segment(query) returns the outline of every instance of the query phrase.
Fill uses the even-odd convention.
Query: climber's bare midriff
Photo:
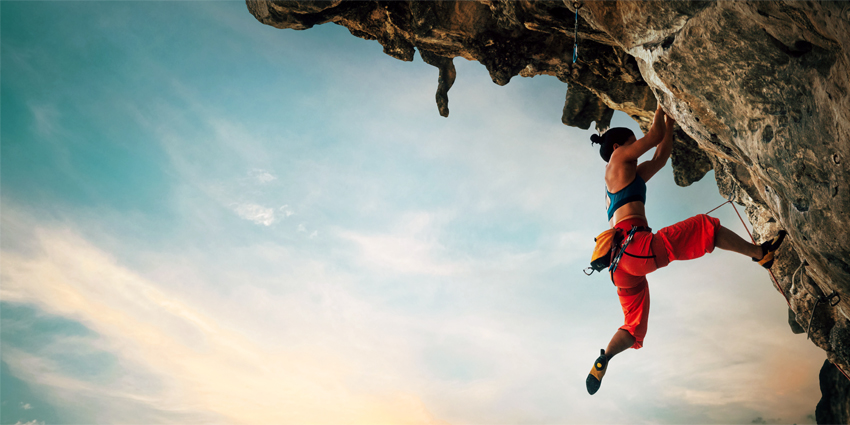
[[[645,216],[645,206],[643,202],[639,201],[633,201],[618,208],[609,222],[612,229],[618,222],[628,219],[635,218],[641,218],[648,223]]]
[[[635,180],[638,175],[638,162],[636,159],[631,161],[621,162],[615,162],[613,161],[606,165],[606,173],[605,177],[606,189],[611,193],[617,193],[623,190]],[[634,201],[621,206],[615,211],[613,216],[609,223],[612,228],[620,221],[630,218],[641,218],[646,222],[644,201]],[[628,144],[635,143],[634,137],[629,139]],[[606,208],[610,206],[610,199],[607,199]],[[645,181],[649,179],[645,176],[639,176]],[[612,192],[610,188],[617,188]]]

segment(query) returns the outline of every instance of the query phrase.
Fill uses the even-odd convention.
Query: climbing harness
[[[645,256],[628,253],[626,249],[632,240],[635,233],[640,232],[652,232],[652,228],[634,225],[630,230],[624,241],[623,230],[615,227],[608,230],[602,233],[594,239],[597,243],[595,248],[590,267],[584,269],[584,273],[589,276],[595,271],[600,271],[607,267],[610,272],[612,283],[614,283],[613,274],[617,268],[620,260],[624,254],[631,257],[644,259],[655,258],[655,255]]]
[[[840,296],[834,289],[829,296],[824,295],[821,289],[817,285],[813,285],[816,290],[817,294],[813,294],[808,288],[805,288],[808,293],[816,300],[811,313],[807,328],[806,329],[807,339],[809,339],[811,326],[818,306],[823,302],[827,303],[833,307],[837,306],[840,301]],[[800,280],[801,284],[805,280],[804,277],[805,271],[804,267],[808,265],[807,261],[804,260],[797,269],[792,276],[792,287],[795,285],[797,273],[802,269],[804,270]]]
[[[833,306],[837,305],[841,301],[839,296],[834,290],[833,293],[828,296],[820,295],[816,298],[816,302],[809,321],[809,326],[810,328],[817,307],[822,302],[826,302]],[[754,238],[752,236],[744,221],[733,202],[730,199],[705,214],[709,214],[718,209],[727,203],[732,205],[742,224],[750,237],[753,244],[755,244]],[[790,302],[775,277],[772,270],[767,269],[775,286],[785,299],[790,310],[791,307]],[[833,363],[840,372],[850,381],[850,376],[839,366],[837,364]],[[797,272],[807,263],[804,260],[802,264],[792,276],[792,286]],[[832,299],[837,298],[839,299],[833,303]],[[809,330],[807,327],[807,339],[809,334]]]
[[[575,64],[577,59],[578,37],[578,31],[577,33],[578,25],[578,11],[581,7],[581,3],[576,0],[573,4],[575,11],[575,16],[574,39],[574,44],[573,59],[572,63]]]
[[[643,258],[641,259],[655,258],[655,255],[647,256],[634,255],[626,252],[626,249],[632,240],[635,233],[639,231],[645,231],[651,233],[651,229],[647,227],[634,225],[630,230],[627,237],[618,250],[616,245],[612,253],[617,252],[612,258],[609,270],[612,283],[616,286],[613,276],[619,264],[620,260],[624,254],[634,258]]]
[[[629,232],[627,238],[623,242],[619,249],[615,249],[616,253],[612,259],[609,269],[612,276],[618,267],[620,260],[625,252],[626,249],[631,242],[635,233],[639,226],[633,226]]]

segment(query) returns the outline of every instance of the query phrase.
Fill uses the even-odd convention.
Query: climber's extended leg
[[[715,246],[718,248],[735,252],[754,258],[762,259],[763,255],[762,248],[745,240],[734,232],[720,225],[715,230]]]
[[[715,231],[715,247],[743,254],[748,256],[765,268],[771,268],[774,258],[774,253],[778,250],[786,235],[785,230],[781,231],[772,240],[765,242],[760,245],[756,245],[748,242],[730,230],[722,226],[718,226]]]

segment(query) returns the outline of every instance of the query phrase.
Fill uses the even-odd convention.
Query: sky
[[[506,86],[494,85],[481,64],[456,58],[457,80],[450,92],[450,117],[440,117],[434,100],[438,71],[419,59],[406,63],[384,55],[379,43],[354,37],[344,28],[329,23],[306,31],[280,30],[258,23],[241,2],[1,2],[0,7],[0,350],[0,423],[9,424],[133,423],[466,424],[681,423],[811,423],[820,394],[817,376],[826,354],[787,326],[787,306],[765,272],[746,258],[720,251],[687,263],[675,263],[649,276],[653,307],[644,349],[627,351],[612,361],[599,393],[589,396],[583,382],[593,362],[624,318],[614,288],[604,273],[585,277],[595,236],[606,228],[602,161],[589,142],[590,131],[565,126],[559,121],[567,86],[553,77],[515,78]],[[722,204],[712,173],[688,188],[676,187],[669,164],[648,183],[647,216],[656,230]],[[712,214],[745,238],[746,231],[729,205]],[[618,112],[613,124],[639,130],[629,117]]]

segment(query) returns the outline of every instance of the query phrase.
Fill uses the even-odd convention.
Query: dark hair
[[[630,129],[622,127],[608,129],[602,136],[594,134],[590,137],[592,144],[600,144],[600,154],[605,162],[609,162],[612,153],[614,149],[614,144],[623,145],[629,138],[634,136],[634,133]]]

